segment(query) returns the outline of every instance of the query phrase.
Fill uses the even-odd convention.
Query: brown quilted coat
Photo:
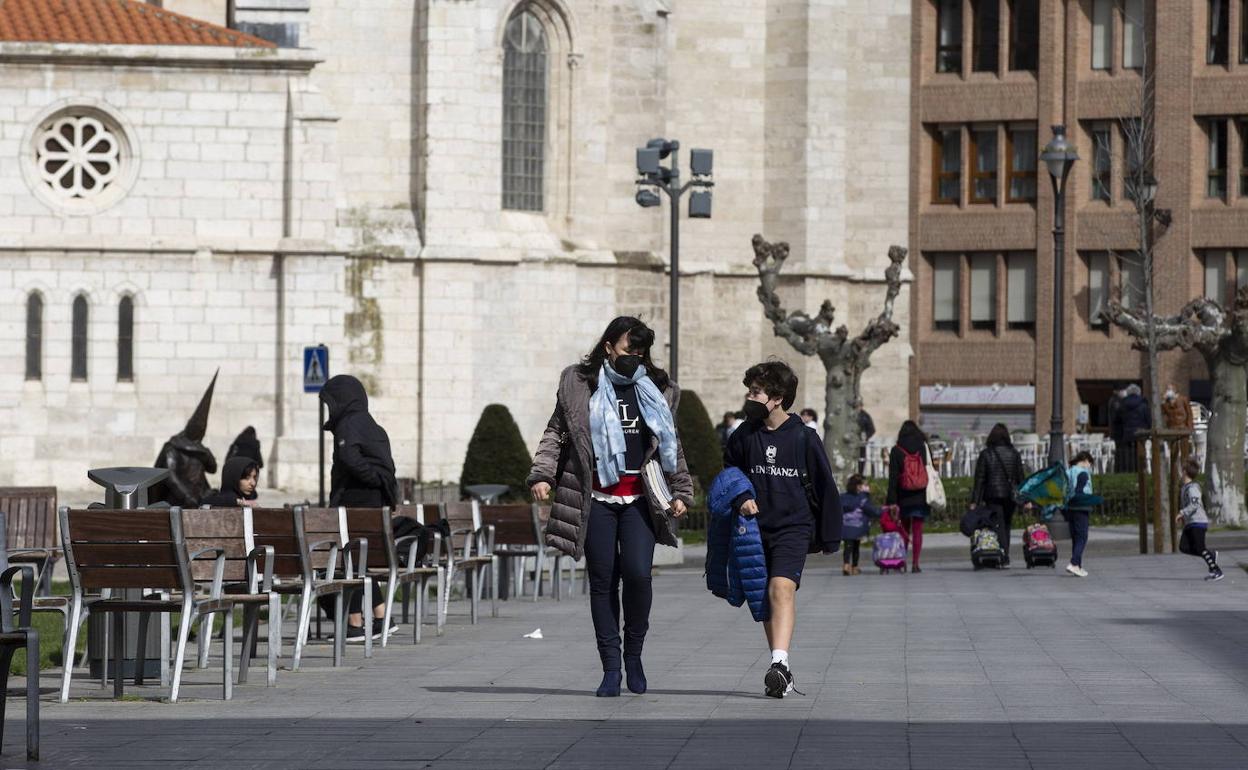
[[[587,519],[592,500],[591,495],[594,471],[592,442],[589,427],[589,401],[591,393],[588,381],[581,377],[575,365],[564,370],[561,376],[555,409],[539,444],[527,482],[530,486],[539,482],[549,483],[553,490],[552,512],[545,533],[546,544],[578,559],[583,555],[586,530],[583,524]],[[689,506],[693,503],[693,485],[678,438],[678,462],[676,472],[667,475],[667,481],[673,495]],[[656,503],[651,490],[646,487],[654,526],[659,543],[673,547],[677,545],[674,524]],[[679,388],[672,382],[663,393],[674,414],[679,402]],[[559,479],[555,478],[563,441],[569,444],[569,452]],[[644,458],[648,461],[657,453],[658,440],[654,438]]]

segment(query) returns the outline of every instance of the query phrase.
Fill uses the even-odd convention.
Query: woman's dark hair
[[[986,442],[986,446],[1012,446],[1011,436],[1008,427],[1002,423],[998,423],[993,426],[987,437]]]
[[[1086,451],[1079,451],[1072,459],[1070,464],[1073,466],[1081,462],[1086,462],[1093,463],[1094,459],[1090,452]]]
[[[794,371],[785,363],[778,361],[768,361],[751,366],[745,373],[742,382],[747,389],[757,384],[768,397],[781,399],[781,408],[786,411],[794,404],[799,380]]]
[[[916,438],[921,442],[926,442],[927,437],[919,427],[913,420],[906,420],[901,426],[898,433],[897,443],[900,444],[907,439]]]
[[[598,374],[607,356],[605,346],[609,345],[614,346],[623,335],[628,335],[630,349],[640,356],[650,378],[660,390],[664,390],[670,381],[666,372],[655,365],[651,358],[650,352],[655,340],[655,333],[642,321],[634,317],[620,316],[610,322],[599,340],[579,364],[578,371],[582,378],[588,380],[596,387]]]

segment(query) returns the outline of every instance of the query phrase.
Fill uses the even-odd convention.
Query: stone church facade
[[[657,329],[662,361],[668,334],[667,213],[635,204],[634,149],[656,136],[680,139],[684,168],[690,146],[715,150],[714,216],[708,220],[682,219],[680,376],[715,413],[739,405],[743,368],[772,354],[796,364],[804,383],[798,402],[821,410],[822,367],[786,348],[762,319],[749,240],[757,232],[792,244],[785,303],[812,311],[827,297],[853,332],[880,309],[887,246],[905,242],[907,227],[910,3],[900,0],[826,3],[817,0],[241,0],[9,0],[0,7],[0,298],[0,484],[50,484],[80,490],[88,467],[151,463],[160,445],[183,425],[215,371],[221,370],[206,443],[220,455],[243,426],[255,425],[266,450],[266,485],[311,495],[316,477],[316,398],[301,392],[303,346],[328,344],[331,373],[356,373],[369,387],[374,414],[390,433],[400,474],[428,481],[457,479],[471,429],[487,403],[506,404],[532,450],[550,413],[559,369],[581,357],[615,314],[637,314]],[[866,405],[884,431],[906,418],[910,345],[905,333],[878,353],[864,383]],[[62,26],[29,9],[47,2],[75,20]],[[896,321],[910,327],[903,298]]]

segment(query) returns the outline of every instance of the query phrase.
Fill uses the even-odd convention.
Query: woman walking
[[[647,685],[641,658],[652,600],[651,574],[655,542],[675,547],[674,523],[667,516],[681,517],[692,502],[693,487],[673,421],[680,390],[650,359],[655,333],[637,318],[619,317],[613,320],[580,364],[568,367],[561,375],[555,408],[538,448],[528,480],[535,500],[554,499],[545,542],[575,559],[585,557],[589,576],[591,614],[604,674],[596,695],[609,698],[620,695],[621,662],[627,673],[627,686],[632,693],[645,693]],[[665,484],[673,499],[666,504],[661,493]],[[624,624],[621,657],[621,581]]]
[[[987,506],[992,509],[992,517],[1004,555],[1002,568],[1008,569],[1010,565],[1009,551],[1012,520],[1015,510],[1015,495],[1024,478],[1021,456],[1013,445],[1008,427],[1001,423],[996,423],[988,435],[985,448],[981,451],[975,465],[971,507]]]
[[[927,467],[930,463],[930,459],[926,436],[914,421],[908,420],[901,425],[896,443],[889,452],[889,482],[886,504],[899,506],[903,529],[910,542],[912,553],[912,572],[921,573],[920,560],[923,538],[923,524],[930,511],[927,501]]]

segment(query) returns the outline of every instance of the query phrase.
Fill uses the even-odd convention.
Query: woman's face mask
[[[612,362],[611,366],[617,373],[626,378],[632,378],[642,363],[641,356],[629,354],[619,356]]]

